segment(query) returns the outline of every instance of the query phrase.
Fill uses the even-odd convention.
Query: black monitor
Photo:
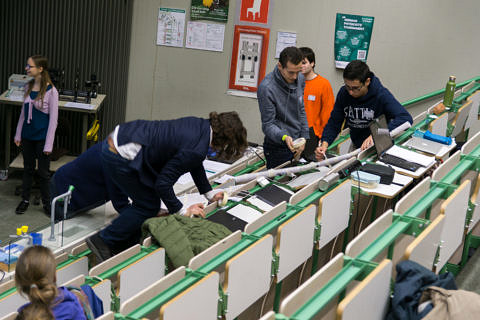
[[[387,124],[385,116],[381,115],[378,119],[373,120],[369,125],[370,131],[373,139],[377,154],[379,157],[386,151],[393,146],[393,141],[390,135]]]

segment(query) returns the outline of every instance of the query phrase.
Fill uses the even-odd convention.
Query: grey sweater
[[[288,135],[295,139],[300,137],[309,138],[309,132],[303,99],[305,83],[304,77],[300,72],[295,83],[289,84],[285,81],[277,66],[274,70],[265,77],[259,86],[257,94],[261,117],[262,125],[262,130],[265,136],[265,142],[276,144],[283,144],[282,139],[283,135]]]

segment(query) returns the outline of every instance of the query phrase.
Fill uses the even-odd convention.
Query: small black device
[[[394,178],[395,173],[394,169],[389,166],[387,166],[379,164],[374,164],[366,163],[357,170],[361,171],[376,175],[380,177],[380,184],[384,184],[388,185],[392,183]]]

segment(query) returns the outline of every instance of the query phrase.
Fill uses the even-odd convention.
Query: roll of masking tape
[[[306,139],[302,137],[300,138],[299,138],[293,141],[293,146],[296,150],[297,149],[301,147],[306,144]]]
[[[218,201],[217,203],[219,207],[224,207],[228,203],[228,199],[229,197],[227,193],[227,192],[224,191],[223,194],[223,199],[219,200]]]

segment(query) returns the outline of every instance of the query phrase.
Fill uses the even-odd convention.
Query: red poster
[[[265,73],[269,39],[269,29],[251,26],[239,26],[235,26],[231,65],[230,72],[230,77],[229,88],[232,89],[250,92],[256,92],[259,84],[263,80]]]
[[[270,4],[270,0],[241,0],[240,21],[242,22],[246,22],[268,24],[268,16]]]

